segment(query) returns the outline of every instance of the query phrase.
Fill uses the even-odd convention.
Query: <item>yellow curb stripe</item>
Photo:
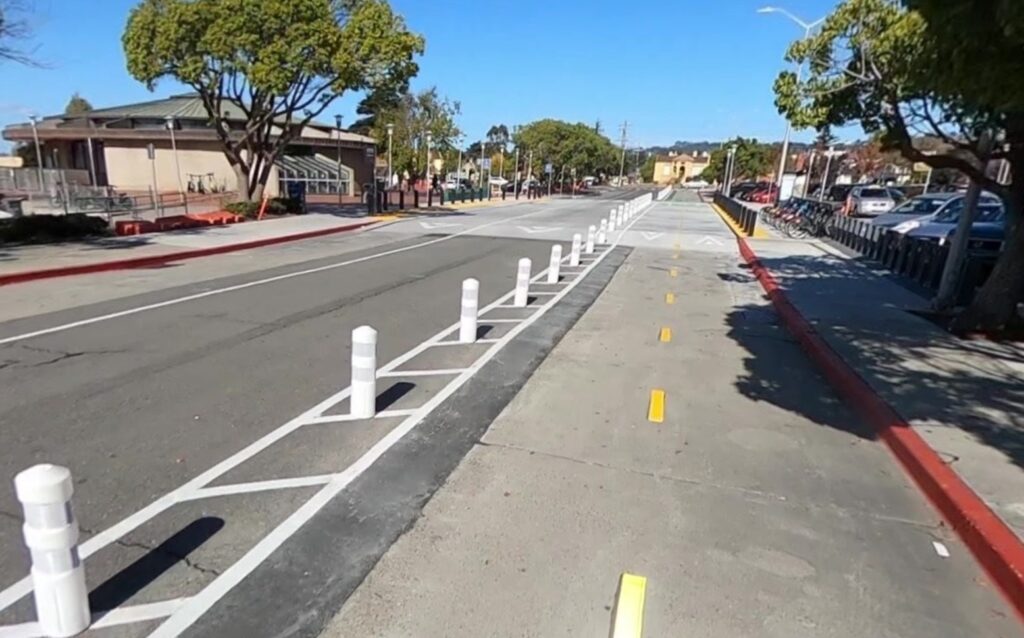
[[[650,399],[648,415],[648,421],[655,423],[662,423],[664,420],[665,406],[665,394],[664,390],[658,389],[652,389],[650,395]]]
[[[675,300],[675,296],[674,293],[670,292],[665,294],[665,300],[666,304],[670,305],[674,304]]]
[[[672,337],[672,333],[670,327],[662,327],[659,334],[659,341],[665,343],[670,342]]]
[[[646,590],[646,578],[644,577],[627,573],[623,573],[620,578],[618,593],[612,619],[612,630],[609,638],[641,638],[643,629],[643,618]]]
[[[731,229],[733,233],[740,237],[747,237],[748,235],[744,232],[742,228],[737,225],[719,206],[712,204],[713,209],[723,221]]]

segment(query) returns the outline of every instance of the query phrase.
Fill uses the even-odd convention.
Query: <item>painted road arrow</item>
[[[704,235],[697,243],[700,245],[713,245],[720,246],[724,245],[722,241],[717,238],[710,236]]]
[[[646,241],[652,241],[664,235],[664,232],[641,232],[641,234]]]
[[[561,227],[539,227],[541,226],[531,227],[517,226],[517,228],[528,234],[534,234],[550,232],[561,230]]]

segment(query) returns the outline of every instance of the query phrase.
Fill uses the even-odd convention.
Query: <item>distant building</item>
[[[665,185],[683,182],[700,176],[710,161],[708,152],[702,151],[691,154],[671,152],[667,155],[658,155],[655,159],[653,182],[659,185]]]
[[[118,191],[147,192],[153,187],[155,170],[156,189],[162,193],[183,190],[236,190],[236,177],[221,148],[198,94],[186,94],[149,102],[99,109],[75,116],[56,115],[40,119],[36,125],[44,167],[66,170],[69,181],[87,185],[112,187]],[[308,194],[336,194],[353,195],[361,190],[360,185],[371,181],[373,162],[366,149],[375,146],[375,139],[342,130],[328,124],[310,122],[289,145],[273,167],[267,183],[269,195],[285,194],[289,182],[303,182]],[[16,143],[32,145],[36,142],[32,124],[25,122],[4,127],[3,139]],[[225,101],[223,108],[232,135],[241,137],[246,119],[238,103]],[[172,153],[171,125],[177,152]]]

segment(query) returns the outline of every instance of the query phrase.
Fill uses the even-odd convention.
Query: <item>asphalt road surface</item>
[[[645,209],[552,285],[543,276],[553,244],[568,245],[622,202],[653,191],[634,190],[407,219],[371,230],[139,270],[0,287],[0,458],[6,479],[38,461],[67,465],[75,475],[75,502],[97,636],[417,636],[606,635],[616,575],[630,569],[650,577],[649,636],[1013,636],[1019,628],[976,564],[878,443],[843,407],[775,319],[755,280],[740,265],[733,236],[709,208],[683,192]],[[0,638],[36,636],[20,514],[11,489],[0,489]],[[366,323],[378,330],[378,415],[370,420],[349,416],[350,331]],[[456,344],[461,282],[471,276],[481,282],[479,342]],[[511,307],[517,261],[530,257],[534,279],[527,308]],[[648,391],[661,387],[668,397],[661,424],[647,422]]]
[[[358,545],[363,572],[414,517],[423,501],[459,461],[460,444],[497,414],[545,354],[610,279],[620,251],[608,250],[600,261],[568,275],[561,286],[536,285],[528,310],[496,307],[481,318],[482,343],[470,346],[432,344],[454,338],[447,330],[458,318],[461,281],[472,276],[480,281],[480,308],[499,302],[513,287],[519,258],[532,258],[534,275],[546,269],[553,241],[565,242],[641,191],[619,191],[601,196],[516,205],[404,220],[372,231],[175,264],[165,269],[119,272],[39,282],[0,289],[4,321],[0,327],[0,458],[6,479],[38,461],[71,467],[93,611],[118,610],[99,622],[105,635],[145,635],[164,624],[165,636],[192,630],[203,635],[257,635],[216,629],[210,623],[241,618],[222,600],[287,539],[297,511],[316,513],[310,499],[321,498],[338,474],[370,452],[426,402],[439,401],[455,374],[403,375],[401,371],[463,370],[507,336],[524,332],[500,353],[504,363],[476,399],[461,419],[446,407],[445,424],[469,427],[446,446],[436,436],[429,451],[393,451],[385,460],[401,457],[403,468],[422,467],[416,484],[395,483],[394,507],[354,499],[359,482],[334,500],[387,519],[381,529],[356,530],[341,542]],[[378,383],[379,419],[307,424],[309,414],[346,415],[351,330],[367,323],[380,334],[377,355],[381,365],[408,353],[414,355]],[[0,626],[33,619],[19,507],[9,488],[0,497]],[[337,570],[285,580],[273,569],[253,586],[282,585],[297,595],[303,583],[324,596],[289,596],[279,604],[305,609],[338,607],[346,588],[358,582],[358,568],[339,586]],[[325,566],[314,546],[298,551],[310,564]],[[293,609],[282,609],[282,617],[304,627]],[[204,606],[189,607],[204,592]],[[314,520],[303,532],[322,529]]]

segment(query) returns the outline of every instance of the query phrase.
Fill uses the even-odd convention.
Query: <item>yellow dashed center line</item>
[[[672,333],[670,327],[662,327],[659,334],[659,341],[665,343],[670,342],[672,337]]]
[[[612,618],[612,629],[609,638],[641,638],[643,627],[643,619],[646,589],[646,577],[627,573],[623,573],[620,578],[619,589]]]
[[[674,278],[678,276],[678,269],[676,268],[671,268],[669,271],[670,277]]]
[[[661,423],[664,421],[665,405],[665,392],[661,389],[652,389],[650,395],[650,399],[648,415],[648,421],[655,423]]]
[[[675,301],[675,297],[674,293],[670,292],[665,294],[665,303],[669,305],[673,305]]]

